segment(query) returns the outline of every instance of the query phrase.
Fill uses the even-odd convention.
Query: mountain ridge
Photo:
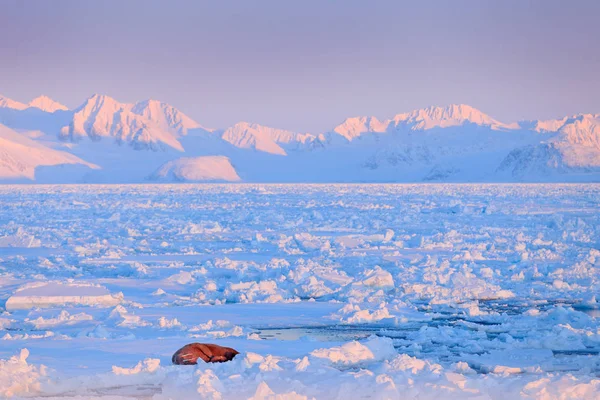
[[[113,137],[118,144],[126,143],[137,149],[163,150],[169,147],[183,152],[183,148],[176,138],[168,132],[163,131],[156,123],[133,112],[133,104],[121,103],[106,95],[94,94],[73,112],[73,118],[69,124],[60,129],[60,138],[69,141],[77,141],[87,136],[92,140],[99,140],[105,137]]]
[[[463,104],[452,104],[445,107],[434,106],[413,110],[409,112],[396,114],[390,119],[381,120],[373,116],[349,117],[331,130],[351,141],[365,133],[382,133],[401,130],[414,131],[420,131],[438,128],[445,128],[463,125],[467,123],[490,127],[495,130],[514,129],[518,127],[518,123],[505,124],[471,106]]]
[[[575,176],[600,182],[600,114],[579,114],[553,119],[504,123],[467,104],[452,104],[444,107],[433,106],[396,114],[390,118],[381,120],[373,116],[351,117],[324,133],[301,133],[243,121],[224,129],[208,129],[169,104],[153,99],[130,103],[122,103],[107,95],[94,94],[72,111],[44,95],[34,99],[28,105],[0,96],[0,121],[23,134],[55,149],[68,152],[83,160],[91,160],[102,168],[82,179],[109,181],[143,181],[162,165],[185,172],[183,176],[210,176],[206,170],[217,163],[197,160],[193,157],[225,157],[236,165],[236,170],[248,181],[373,181],[423,181],[568,180]],[[199,175],[189,172],[194,168],[202,168],[205,172]],[[42,133],[30,132],[32,125]]]

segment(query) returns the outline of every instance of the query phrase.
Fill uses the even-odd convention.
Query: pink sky
[[[347,116],[362,115],[384,117],[430,105],[467,103],[503,121],[557,117],[578,112],[600,113],[600,23],[600,2],[594,0],[566,1],[553,0],[361,1],[206,1],[34,1],[6,0],[0,6],[0,94],[23,102],[43,93],[74,108],[92,93],[104,93],[126,103],[153,97],[173,104],[207,127],[224,127],[241,120],[301,131],[320,132],[331,128]]]

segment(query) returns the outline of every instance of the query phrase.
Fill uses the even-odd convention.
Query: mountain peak
[[[108,102],[112,102],[119,103],[115,99],[107,95],[96,93],[95,93],[86,99],[85,103],[91,103]]]
[[[230,129],[254,129],[258,130],[262,128],[267,128],[269,127],[263,127],[265,126],[259,124],[245,121],[239,121],[229,128]],[[275,128],[268,128],[270,129],[274,129]]]
[[[114,137],[118,143],[129,143],[136,149],[150,149],[155,150],[164,149],[164,145],[182,152],[184,148],[169,131],[161,129],[158,123],[133,112],[133,105],[119,102],[106,95],[95,94],[90,97],[76,110],[70,123],[61,129],[60,136],[64,139],[76,141],[83,137],[88,136],[94,140],[98,140],[102,137]]]
[[[111,119],[107,116],[127,108],[127,105],[119,102],[110,96],[99,94],[94,94],[87,98],[79,107],[74,110],[75,113],[74,118],[75,122],[81,122],[91,116],[97,116],[101,118],[107,118],[105,122],[106,125],[110,125]]]
[[[131,110],[132,112],[156,123],[162,129],[178,136],[183,136],[187,134],[189,129],[204,128],[201,125],[185,114],[169,104],[157,100],[149,99],[136,103]]]
[[[306,133],[298,133],[290,131],[261,125],[256,123],[244,122],[239,122],[234,125],[223,132],[221,138],[239,148],[249,148],[273,154],[284,155],[288,155],[284,148],[293,150],[309,146],[313,142],[317,139],[314,135]]]
[[[277,136],[278,130],[273,128],[264,127],[255,123],[243,122],[239,122],[234,125],[223,132],[222,139],[230,143],[239,148],[251,148],[273,154],[286,155],[285,150],[278,145],[275,139]]]
[[[348,118],[341,124],[335,127],[333,131],[351,141],[365,133],[381,133],[400,130],[419,131],[440,128],[458,127],[467,124],[472,124],[489,127],[495,130],[518,128],[517,124],[507,125],[496,120],[488,115],[473,107],[465,104],[452,104],[444,107],[438,106],[431,106],[396,115],[391,119],[379,120],[375,117],[360,117]]]
[[[0,94],[0,108],[9,108],[18,110],[22,110],[27,108],[28,107],[24,104],[17,101],[15,101]]]
[[[40,109],[44,111],[52,113],[56,111],[63,110],[68,110],[68,108],[62,104],[55,101],[49,97],[45,95],[40,95],[28,103],[28,106]]]
[[[488,115],[473,107],[465,104],[452,104],[446,107],[432,106],[406,113],[396,115],[392,120],[397,123],[411,124],[413,130],[424,130],[439,127],[443,127],[458,126],[467,123],[490,126],[496,128],[504,125]]]
[[[175,108],[168,104],[159,100],[151,99],[147,99],[145,100],[139,101],[133,105],[134,110],[135,109],[148,108],[156,110],[163,108]]]
[[[365,132],[383,132],[387,129],[388,121],[380,121],[375,117],[351,117],[344,120],[341,124],[334,128],[334,132],[335,132],[343,136],[350,141]]]

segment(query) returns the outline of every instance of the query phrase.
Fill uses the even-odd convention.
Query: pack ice
[[[368,185],[164,184],[160,185],[98,185],[0,186],[0,398],[153,399],[600,399],[600,184],[486,184]],[[214,343],[241,351],[230,363],[172,366],[171,355],[185,343]]]

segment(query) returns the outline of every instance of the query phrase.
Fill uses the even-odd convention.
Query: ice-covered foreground
[[[140,186],[0,186],[0,397],[192,399],[358,399],[600,399],[600,249],[600,185],[144,185]],[[170,357],[177,348],[194,341],[212,342],[238,349],[242,353],[231,363],[191,366],[171,366]]]

